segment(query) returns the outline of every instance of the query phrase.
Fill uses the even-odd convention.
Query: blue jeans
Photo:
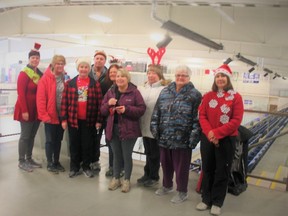
[[[61,146],[61,142],[63,138],[63,135],[64,131],[62,128],[61,124],[52,124],[46,123],[44,124],[45,130],[45,134],[46,140],[45,145],[45,149],[47,161],[49,163],[58,163],[59,161]]]

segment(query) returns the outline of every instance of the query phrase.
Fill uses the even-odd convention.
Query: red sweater
[[[32,122],[38,120],[37,114],[36,101],[37,84],[34,83],[28,76],[25,72],[21,71],[18,77],[17,84],[17,89],[18,97],[15,105],[14,116],[14,120],[20,121],[24,121],[22,117],[22,113],[24,113],[28,112],[29,116],[29,120],[27,121]],[[42,74],[39,70],[37,73],[41,76]]]
[[[56,107],[56,79],[54,75],[51,71],[49,67],[48,67],[43,76],[40,80],[38,84],[37,97],[37,105],[38,117],[41,121],[45,122],[49,122],[51,124],[58,124],[60,123]]]
[[[240,94],[232,90],[227,91],[229,92],[212,92],[214,91],[209,92],[203,96],[202,102],[199,108],[199,121],[203,132],[207,137],[210,130],[214,131],[214,134],[217,139],[221,139],[227,136],[237,136],[238,132],[238,128],[242,121],[244,110],[242,98]]]

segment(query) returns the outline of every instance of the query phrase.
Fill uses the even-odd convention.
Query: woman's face
[[[40,57],[36,55],[34,55],[30,57],[29,60],[29,65],[33,67],[33,68],[37,68],[40,62]]]
[[[222,73],[219,73],[215,75],[215,83],[218,88],[218,89],[222,90],[226,87],[228,83],[228,79],[227,76]]]
[[[160,79],[157,73],[152,70],[149,70],[147,74],[148,82],[149,84],[153,84],[159,81]]]
[[[64,67],[65,65],[63,61],[59,61],[55,63],[53,71],[55,75],[65,74],[64,73]]]
[[[128,80],[126,76],[122,76],[121,72],[118,71],[116,77],[116,85],[120,88],[126,88],[128,85]]]
[[[116,67],[112,67],[111,69],[110,67],[109,76],[110,80],[113,82],[117,81],[116,80],[117,73],[118,69]]]
[[[90,71],[90,66],[88,64],[84,63],[80,63],[78,67],[79,76],[82,78],[87,78]]]
[[[176,71],[175,76],[175,80],[176,86],[177,88],[181,88],[187,84],[189,83],[190,79],[190,78],[186,71],[179,70],[181,71]]]

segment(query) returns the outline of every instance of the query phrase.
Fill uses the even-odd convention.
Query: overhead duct
[[[203,45],[207,46],[216,50],[223,50],[223,45],[221,44],[219,44],[203,36],[184,27],[170,20],[166,21],[166,23],[165,21],[161,27],[169,31],[173,32],[186,38],[197,42]]]
[[[160,27],[169,31],[184,37],[188,39],[192,40],[201,44],[209,47],[216,50],[223,50],[223,45],[221,44],[219,44],[203,36],[184,27],[170,20],[166,21],[163,20],[156,16],[156,8],[157,2],[158,1],[154,0],[152,2],[152,18],[161,23],[163,25]]]

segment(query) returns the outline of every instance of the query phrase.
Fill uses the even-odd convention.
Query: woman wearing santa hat
[[[18,145],[19,158],[19,162],[18,166],[19,168],[28,172],[32,172],[34,168],[40,168],[43,166],[32,159],[32,154],[34,143],[35,136],[39,127],[40,122],[37,117],[36,100],[36,94],[38,83],[43,73],[38,69],[38,67],[40,60],[40,55],[39,50],[41,45],[35,42],[34,47],[29,53],[28,56],[29,61],[27,65],[19,74],[17,81],[17,89],[18,97],[15,105],[14,116],[14,120],[20,121],[20,129],[21,127],[20,137]]]
[[[69,177],[72,178],[80,174],[80,166],[81,164],[85,176],[90,178],[94,176],[90,168],[90,164],[92,159],[93,139],[93,135],[95,131],[95,127],[100,129],[102,120],[100,114],[100,107],[102,100],[101,88],[99,82],[88,76],[91,67],[89,58],[79,58],[76,62],[76,67],[79,74],[72,79],[66,82],[62,97],[61,106],[61,112],[62,128],[65,130],[68,126],[68,131],[70,143],[70,170]]]
[[[215,75],[214,82],[212,86],[212,90],[203,96],[202,102],[199,108],[199,119],[202,130],[200,151],[201,151],[203,177],[202,184],[202,201],[196,207],[197,210],[202,210],[211,209],[211,215],[220,215],[222,206],[226,195],[229,175],[234,155],[236,138],[243,116],[244,111],[242,98],[240,94],[234,91],[230,78],[232,76],[232,72],[228,65],[225,64],[215,70]]]

